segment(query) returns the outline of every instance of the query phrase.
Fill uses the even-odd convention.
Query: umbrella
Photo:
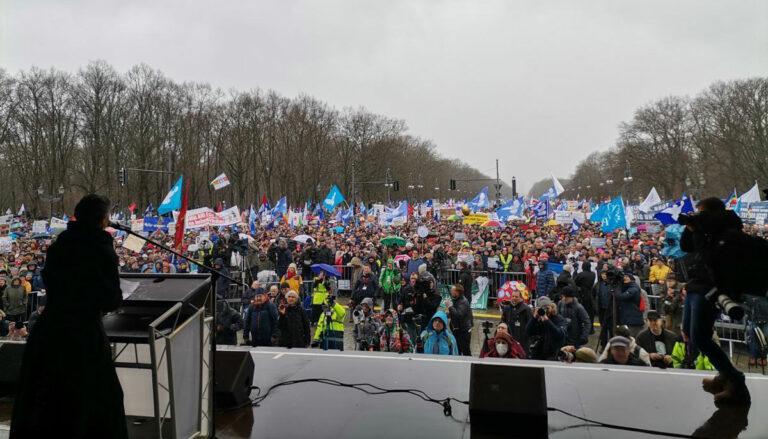
[[[380,241],[382,245],[389,246],[393,245],[396,246],[403,246],[406,244],[406,240],[399,236],[391,235],[384,238]]]
[[[332,276],[337,277],[341,277],[342,275],[336,268],[330,265],[322,263],[318,263],[320,264],[315,264],[311,265],[311,268],[314,273],[319,274],[320,272],[324,272]]]
[[[309,241],[314,241],[314,239],[310,236],[302,234],[303,235],[298,235],[292,238],[292,240],[300,243],[305,244]]]
[[[510,299],[512,291],[518,291],[521,295],[524,300],[528,302],[530,294],[527,289],[524,283],[516,281],[507,281],[498,289],[497,294],[497,302],[502,302]]]
[[[407,262],[408,261],[411,259],[410,256],[409,256],[405,254],[401,254],[394,257],[394,262],[397,263],[402,260]]]
[[[502,227],[502,224],[497,220],[489,220],[480,225],[483,227],[492,227],[497,228]]]
[[[458,221],[462,219],[462,217],[456,214],[452,214],[454,215],[450,215],[447,219],[449,221]]]

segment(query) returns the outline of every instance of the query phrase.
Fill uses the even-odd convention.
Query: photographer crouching
[[[685,228],[680,239],[680,248],[690,254],[682,260],[687,276],[683,321],[683,337],[706,355],[719,373],[716,377],[703,379],[703,390],[713,394],[715,404],[750,404],[750,397],[743,373],[736,369],[725,352],[712,339],[714,324],[718,315],[717,302],[729,301],[725,294],[736,300],[745,289],[745,284],[758,279],[765,268],[750,269],[755,259],[760,259],[761,255],[749,251],[755,248],[752,238],[742,234],[742,220],[732,211],[726,210],[723,201],[715,197],[702,200],[696,205],[698,212],[692,215],[680,215],[679,221]],[[742,262],[746,258],[753,258],[748,262]],[[729,315],[731,309],[724,308]],[[738,267],[735,263],[746,264]]]
[[[526,329],[526,333],[531,341],[530,352],[530,358],[538,360],[545,360],[558,361],[558,357],[560,350],[565,344],[568,331],[568,323],[564,318],[557,314],[557,307],[547,296],[542,296],[536,301],[537,308],[533,319],[528,322]]]

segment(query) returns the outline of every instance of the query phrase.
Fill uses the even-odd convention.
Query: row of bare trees
[[[638,109],[632,120],[621,124],[616,145],[608,151],[592,153],[578,164],[566,187],[568,196],[597,197],[620,193],[633,200],[645,196],[651,187],[655,186],[663,198],[678,197],[684,192],[696,195],[725,197],[735,188],[740,193],[749,189],[757,181],[762,188],[768,186],[768,77],[715,83],[693,98],[674,96],[664,98]]]
[[[122,206],[134,202],[143,208],[149,201],[157,205],[174,180],[182,173],[189,184],[191,206],[211,205],[221,200],[246,206],[266,195],[272,200],[285,194],[292,205],[323,198],[331,184],[337,184],[349,199],[355,175],[357,200],[372,201],[387,200],[388,192],[384,184],[362,183],[384,181],[386,173],[399,182],[400,192],[390,194],[392,199],[440,197],[464,198],[483,184],[462,185],[463,193],[447,192],[449,178],[482,178],[481,173],[463,163],[440,156],[431,142],[411,135],[403,121],[371,113],[362,108],[338,110],[306,94],[292,99],[271,91],[222,91],[201,83],[177,83],[147,65],[139,65],[122,74],[103,62],[93,62],[75,74],[34,68],[14,75],[0,71],[0,207],[17,207],[23,202],[35,214],[46,215],[52,197],[61,198],[53,209],[71,211],[72,205],[83,193],[105,193]],[[215,192],[209,182],[223,171],[231,179],[231,187]],[[171,172],[167,174],[129,171],[126,185],[118,184],[118,170],[123,167]]]

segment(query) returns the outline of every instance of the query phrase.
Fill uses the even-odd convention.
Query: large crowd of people
[[[477,277],[501,273],[513,275],[526,286],[525,293],[518,291],[496,298],[497,283],[492,282],[490,298],[482,305],[498,310],[499,323],[487,331],[475,356],[623,364],[669,368],[677,367],[711,369],[711,363],[680,335],[686,288],[675,262],[664,255],[664,228],[651,228],[638,232],[601,233],[599,225],[586,223],[575,232],[570,226],[517,221],[496,229],[425,217],[411,217],[402,227],[392,228],[364,221],[341,228],[324,222],[296,227],[284,225],[251,231],[235,227],[187,231],[180,251],[201,264],[191,263],[146,242],[140,250],[126,248],[124,232],[113,231],[121,273],[171,273],[204,272],[209,265],[226,276],[217,276],[217,343],[226,344],[246,343],[252,346],[313,347],[344,350],[345,333],[352,332],[355,349],[447,355],[472,355],[471,339],[475,326],[472,301]],[[23,218],[15,239],[0,257],[0,336],[23,338],[34,328],[35,318],[45,310],[45,286],[40,275],[52,237],[31,235]],[[744,226],[749,233],[767,236],[766,226]],[[160,231],[148,237],[167,244],[173,239]],[[317,263],[336,268],[342,276],[313,268]],[[765,356],[754,352],[752,364],[765,364]],[[246,280],[247,288],[232,282],[228,277]],[[393,244],[384,239],[392,234],[401,237]]]

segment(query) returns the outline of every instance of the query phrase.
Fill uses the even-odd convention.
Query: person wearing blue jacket
[[[244,343],[249,344],[254,347],[259,346],[270,346],[275,345],[279,334],[278,331],[278,324],[279,318],[276,306],[268,300],[266,293],[262,291],[256,295],[254,302],[250,305],[246,312],[243,337]]]
[[[423,353],[441,355],[459,355],[458,345],[454,336],[448,326],[448,317],[444,311],[437,311],[431,319],[427,328],[422,332],[421,337],[423,345]]]
[[[548,268],[548,262],[544,260],[539,262],[539,269],[536,280],[536,297],[550,296],[549,295],[555,287],[556,285],[554,272]]]

